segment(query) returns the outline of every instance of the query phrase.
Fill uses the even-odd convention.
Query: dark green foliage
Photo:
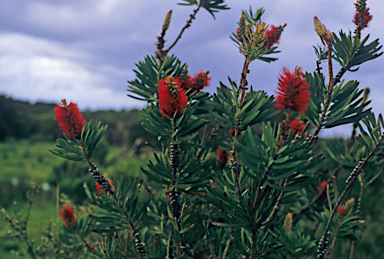
[[[322,126],[326,128],[330,128],[341,125],[356,122],[367,116],[370,112],[371,109],[364,109],[369,105],[370,101],[362,103],[363,97],[362,95],[364,91],[363,89],[359,90],[357,81],[348,81],[345,85],[343,81],[334,87],[332,97],[330,100],[330,107],[323,122]],[[310,74],[308,72],[305,76],[306,81],[310,85],[311,99],[308,111],[305,116],[309,121],[315,125],[318,125],[320,119],[322,108],[324,105],[327,97],[328,87],[324,81],[324,77],[321,73],[320,77],[317,73]]]
[[[309,90],[311,93],[310,97],[310,101],[308,109],[305,115],[305,118],[309,121],[315,125],[318,125],[320,118],[322,110],[322,104],[324,105],[325,100],[326,96],[326,88],[324,80],[325,80],[323,74],[318,75],[318,74],[314,72],[313,74],[307,73],[306,73],[304,77],[306,81],[309,86]]]
[[[178,180],[175,186],[186,192],[194,192],[203,191],[204,187],[208,184],[210,178],[210,174],[203,168],[207,165],[208,161],[203,158],[198,158],[194,157],[195,152],[193,149],[189,152],[182,151],[181,153],[179,170],[178,175]],[[159,155],[155,154],[155,163],[149,160],[148,169],[141,169],[144,174],[148,176],[148,178],[150,185],[156,188],[162,189],[166,186],[170,186],[172,184],[173,170],[170,164],[170,160],[169,156]]]
[[[307,232],[300,228],[296,229],[289,230],[279,227],[271,234],[276,238],[278,242],[277,247],[281,246],[284,247],[278,250],[277,251],[280,257],[278,258],[284,258],[290,256],[296,258],[305,258],[309,251],[315,252],[316,243]]]
[[[92,123],[92,120],[90,121],[84,125],[84,127],[82,131],[81,140],[83,143],[85,150],[86,157],[89,159],[91,158],[93,153],[94,149],[107,129],[108,127],[107,125],[101,127],[101,122],[98,122]]]
[[[91,231],[88,225],[90,220],[90,218],[85,216],[81,216],[83,217],[77,218],[77,222],[76,229],[75,229],[68,225],[68,227],[62,225],[61,230],[61,232],[59,236],[60,241],[65,245],[70,246],[78,246],[79,243],[82,243],[77,232],[84,238],[87,238]]]
[[[327,48],[325,47],[322,48],[321,46],[316,46],[318,47],[313,46],[313,47],[315,51],[315,53],[318,59],[318,61],[327,60],[328,52]]]
[[[39,140],[52,141],[56,139],[56,135],[60,133],[57,124],[54,120],[53,104],[39,103],[39,102],[32,105],[27,102],[19,101],[0,95],[0,141],[3,141],[9,138],[14,138],[18,139],[25,138],[32,138],[35,140]]]
[[[346,68],[351,71],[356,71],[360,68],[358,67],[354,69],[352,68],[365,62],[376,58],[382,55],[384,52],[377,53],[381,48],[377,39],[366,46],[365,43],[368,41],[369,35],[367,36],[359,42],[359,41],[352,37],[351,33],[350,31],[348,35],[341,30],[338,38],[336,34],[333,34],[334,38],[333,49],[334,53],[333,58],[342,66]]]
[[[265,10],[264,8],[260,8],[254,13],[252,12],[252,8],[251,5],[249,11],[245,11],[244,9],[243,14],[245,15],[245,19],[246,19],[248,23],[252,24],[256,24],[256,23],[261,21],[261,16],[264,14]]]
[[[146,130],[157,136],[158,140],[164,140],[166,141],[172,138],[178,137],[180,140],[187,141],[193,139],[192,137],[183,138],[192,133],[196,133],[200,128],[209,123],[209,120],[203,118],[194,116],[194,112],[198,109],[198,103],[195,103],[185,108],[184,112],[180,117],[175,114],[173,118],[163,117],[160,112],[158,107],[152,104],[149,108],[143,110],[143,117],[147,120],[142,125]],[[175,127],[178,130],[173,131]]]
[[[186,64],[182,64],[180,60],[176,57],[172,55],[166,57],[161,67],[158,61],[152,56],[146,56],[144,62],[140,62],[136,65],[139,71],[134,70],[137,78],[133,81],[129,81],[128,91],[137,94],[133,95],[128,94],[128,96],[139,100],[143,100],[149,103],[157,102],[157,95],[158,89],[157,85],[159,80],[164,78],[169,75],[176,77],[180,76],[182,72],[186,69]],[[138,95],[139,97],[135,96]]]
[[[70,138],[65,134],[64,133],[65,140],[63,139],[57,139],[57,144],[55,149],[50,150],[51,153],[57,156],[68,159],[74,161],[80,161],[85,160],[85,157],[80,143],[78,139],[74,138]]]
[[[361,95],[364,91],[357,88],[359,82],[355,81],[349,81],[345,84],[341,83],[334,88],[331,100],[330,108],[325,121],[324,121],[323,125],[325,128],[329,128],[358,121],[365,117],[369,114],[371,109],[363,110],[369,105],[370,101],[363,103],[362,102],[363,99]]]
[[[64,133],[66,140],[62,139],[57,139],[57,148],[50,150],[51,153],[57,156],[65,158],[70,160],[77,161],[86,160],[91,158],[94,149],[101,138],[107,129],[107,126],[101,126],[101,122],[97,122],[93,123],[92,120],[84,125],[81,135],[80,140],[76,139],[74,135],[71,138]]]
[[[364,128],[363,125],[359,124],[359,128],[361,132],[361,137],[358,138],[358,141],[362,143],[368,150],[369,151],[373,151],[374,148],[379,139],[382,138],[382,129],[383,125],[380,126],[380,119],[376,120],[376,119],[373,113],[370,113],[368,116],[361,120],[362,122],[365,126]],[[381,151],[380,148],[379,151]]]
[[[353,240],[358,240],[361,238],[362,234],[358,227],[361,223],[360,221],[360,217],[352,214],[345,215],[339,214],[336,215],[337,218],[331,226],[331,233],[335,233],[336,229],[338,229],[338,236],[342,238]],[[325,224],[328,222],[331,212],[330,210],[325,208],[321,213],[316,212],[316,216]]]
[[[285,145],[276,153],[275,145],[279,140],[275,134],[276,130],[271,127],[270,123],[264,126],[264,131],[261,138],[255,136],[255,132],[252,128],[248,128],[242,139],[236,142],[241,151],[241,156],[243,163],[249,168],[248,175],[257,180],[265,178],[269,186],[280,190],[291,191],[298,189],[310,184],[316,179],[315,175],[311,174],[309,170],[315,166],[322,162],[321,156],[316,156],[308,149],[304,152],[302,151],[306,144],[300,141],[304,138],[302,137],[291,142],[293,134],[290,135]],[[279,181],[286,178],[290,183],[283,187],[276,185],[276,181]]]
[[[193,5],[197,5],[202,7],[205,9],[215,18],[214,14],[215,12],[219,12],[219,10],[226,10],[230,9],[225,3],[224,5],[224,0],[182,0],[186,2],[187,3],[179,3],[179,5],[186,5],[188,6]]]
[[[269,110],[272,106],[273,102],[273,98],[268,96],[264,91],[250,92],[245,98],[244,103],[241,109],[239,109],[240,103],[237,84],[229,79],[232,87],[232,91],[228,87],[221,83],[221,87],[217,89],[217,94],[213,94],[213,100],[205,102],[207,110],[216,120],[217,123],[222,127],[227,129],[231,128],[242,129],[260,122],[269,120],[275,116],[279,111],[271,112]]]

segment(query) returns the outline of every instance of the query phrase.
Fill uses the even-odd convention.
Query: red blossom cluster
[[[353,22],[357,25],[360,30],[364,28],[368,27],[368,23],[372,20],[372,15],[369,14],[369,8],[367,8],[365,12],[362,13],[358,12],[357,11],[354,17]]]
[[[228,162],[230,154],[228,153],[224,150],[219,147],[216,152],[218,161],[220,165],[221,169],[223,169]]]
[[[348,214],[348,213],[345,207],[343,206],[341,207],[339,207],[338,210],[338,214],[340,215],[344,215]]]
[[[266,37],[263,43],[263,47],[271,48],[273,45],[279,43],[279,40],[284,28],[286,27],[286,24],[282,25],[284,26],[278,26],[278,27],[273,25],[269,27],[268,31],[266,33]],[[236,32],[234,35],[236,38],[242,42],[243,42],[244,38],[239,36],[239,27],[236,31]]]
[[[283,31],[283,28],[287,25],[285,24],[282,26],[277,27],[273,25],[268,29],[268,30],[266,34],[266,38],[263,44],[269,48],[271,48],[273,45],[278,43],[281,35]]]
[[[351,198],[347,200],[344,204],[344,205],[339,207],[338,210],[338,214],[341,215],[347,215],[350,208],[351,209],[353,207],[355,199],[353,198]]]
[[[179,114],[187,105],[188,100],[185,91],[181,86],[180,80],[171,76],[167,76],[166,78],[159,81],[158,86],[158,94],[160,110],[161,114],[165,117],[173,117],[175,113]]]
[[[321,196],[319,198],[320,201],[323,201],[327,199],[327,194],[324,190],[324,193],[323,190],[327,187],[327,183],[328,182],[324,181],[320,184],[321,185],[317,187],[317,194],[319,195],[321,192]]]
[[[68,228],[70,226],[75,229],[77,222],[75,215],[74,210],[72,206],[68,206],[64,204],[63,207],[63,209],[60,209],[60,215],[63,221],[65,226]],[[69,223],[69,225],[66,224]]]
[[[290,72],[287,68],[283,68],[283,71],[278,81],[278,94],[275,100],[275,104],[274,106],[278,109],[290,109],[300,114],[304,114],[308,108],[309,104],[310,91],[308,90],[309,86],[306,82],[307,81],[303,78],[303,74],[300,67],[296,67],[294,72]]]
[[[56,120],[58,120],[60,129],[67,135],[71,138],[72,138],[72,133],[73,131],[73,135],[77,138],[81,135],[82,130],[86,122],[83,116],[76,103],[74,103],[70,102],[68,106],[65,99],[63,99],[59,105],[58,105],[54,108]]]
[[[102,194],[101,190],[104,190],[105,191],[98,182],[94,182],[96,183],[96,188],[98,193],[101,194]],[[110,179],[108,179],[109,182],[111,186],[111,190],[113,191],[114,190],[113,181]],[[107,178],[107,174],[105,173],[103,174],[104,178]]]
[[[294,131],[299,134],[304,130],[305,126],[305,125],[302,121],[297,118],[291,122],[290,125],[290,129]]]
[[[193,77],[192,77],[188,74],[187,78],[186,79],[181,81],[181,87],[184,89],[188,96],[194,93],[200,93],[202,89],[210,84],[211,78],[212,77],[208,77],[209,71],[205,71],[207,72],[200,72]]]

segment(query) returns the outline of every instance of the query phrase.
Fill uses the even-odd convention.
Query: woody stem
[[[246,79],[247,75],[249,72],[248,68],[250,63],[250,59],[246,58],[243,69],[242,73],[241,84],[239,89],[241,89],[240,106],[238,109],[242,109],[245,97],[245,93],[247,89],[246,87],[248,83]],[[238,193],[240,194],[240,187],[238,179],[238,165],[236,159],[236,143],[237,142],[233,141],[232,150],[230,153],[232,157],[231,162],[231,167],[234,178],[235,183],[235,187]],[[240,135],[240,131],[239,126],[241,122],[241,118],[239,115],[236,119],[236,123],[235,130],[234,139],[237,139]]]
[[[170,47],[163,52],[167,53],[174,47],[181,37],[183,33],[191,24],[193,19],[195,19],[197,13],[200,9],[201,7],[200,3],[197,8],[197,9],[194,10],[193,14],[190,15],[190,19],[189,19],[184,27],[183,27],[178,36]]]
[[[312,135],[307,146],[303,149],[305,150],[308,149],[310,145],[311,145],[318,134],[324,121],[330,104],[330,100],[333,92],[334,85],[338,82],[339,82],[341,77],[349,67],[348,64],[339,71],[339,72],[334,79],[333,75],[332,54],[332,43],[328,42],[330,43],[327,43],[328,51],[328,64],[329,82],[329,86],[327,94],[327,96],[319,122],[315,131]]]
[[[330,217],[325,228],[322,241],[320,245],[322,245],[322,247],[325,247],[325,238],[327,234],[331,224],[333,218],[338,208],[347,192],[357,178],[365,164],[373,155],[379,147],[384,138],[384,134],[382,134],[381,138],[380,138],[371,152],[364,159],[360,160],[359,164],[355,168],[351,175],[353,174],[353,175],[337,201],[335,206],[331,213]]]

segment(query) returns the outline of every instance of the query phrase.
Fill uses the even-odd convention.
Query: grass
[[[45,180],[49,178],[52,172],[52,167],[61,164],[62,159],[51,154],[48,150],[55,147],[55,143],[51,142],[42,142],[32,143],[28,141],[10,141],[8,142],[0,143],[0,155],[1,171],[0,178],[10,177],[14,178],[23,177],[27,175],[32,179],[38,179]]]
[[[56,222],[56,204],[49,202],[38,202],[40,196],[36,196],[36,200],[32,206],[27,228],[28,234],[29,239],[35,241],[36,243],[41,245],[42,241],[40,239],[42,232],[45,231],[50,221]],[[14,237],[10,237],[7,233],[11,229],[8,222],[2,217],[0,219],[0,258],[27,258],[23,256],[14,255],[10,253],[12,250],[21,252],[26,253],[25,247],[26,249],[25,243]],[[17,217],[16,216],[16,212],[21,212],[24,216],[27,209],[27,203],[20,204],[15,204],[11,207],[7,209],[7,213],[13,218]]]
[[[63,172],[64,178],[60,185],[60,190],[64,189],[65,182],[71,185],[76,181],[81,181],[85,179],[90,183],[92,188],[93,179],[87,170],[85,163],[68,161],[55,156],[48,151],[56,146],[54,142],[32,142],[24,140],[22,141],[11,141],[0,143],[0,184],[0,208],[5,206],[8,213],[14,220],[20,209],[25,212],[27,208],[26,193],[30,188],[31,182],[38,181],[39,184],[51,182],[55,179],[55,172],[66,163],[71,163],[70,169],[77,168],[83,168],[84,171],[81,176],[77,177],[69,172]],[[95,154],[93,159],[97,161],[100,171],[108,174],[108,178],[112,178],[122,172],[132,176],[143,177],[140,168],[146,165],[150,156],[146,153],[139,155],[135,154],[132,150],[121,147],[109,147],[105,142],[101,142],[98,146],[99,150],[103,154],[103,149],[107,151],[102,155]],[[51,220],[56,224],[57,218],[55,196],[55,188],[51,187],[48,191],[40,190],[32,207],[27,229],[29,238],[35,240],[37,244],[41,243],[41,233],[45,230]],[[11,228],[6,220],[0,215],[0,258],[4,258],[17,259],[26,257],[10,254],[11,250],[25,252],[25,246],[23,242],[14,237],[10,237],[7,233]],[[17,201],[16,205],[12,201]],[[60,227],[63,222],[59,222]]]

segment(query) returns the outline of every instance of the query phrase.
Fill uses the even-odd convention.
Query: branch
[[[238,176],[239,172],[238,171],[239,167],[237,162],[236,159],[236,142],[234,141],[233,140],[232,151],[229,152],[232,156],[230,167],[231,167],[235,183],[235,187],[239,195],[241,195],[240,187],[239,185]],[[247,58],[246,58],[242,72],[241,85],[239,88],[241,91],[240,105],[241,106],[237,107],[240,111],[242,109],[245,96],[245,92],[247,89],[246,87],[248,83],[246,79],[247,75],[250,71],[248,69],[249,65],[251,61]],[[235,130],[234,139],[236,139],[240,136],[241,130],[239,127],[241,121],[240,114],[236,119],[236,123]]]
[[[298,216],[307,211],[313,204],[317,202],[317,201],[323,194],[326,190],[325,188],[321,190],[310,203],[303,206],[297,212],[293,213],[293,220],[295,223],[298,219]],[[342,164],[340,163],[338,167],[334,170],[331,177],[327,180],[327,184],[329,184],[333,181],[332,180],[336,175],[338,171],[342,168]]]
[[[333,249],[335,245],[338,233],[340,227],[340,223],[339,223],[335,231],[334,237],[330,248],[327,254],[327,257],[325,258],[329,259],[331,258],[333,251]]]
[[[230,235],[227,241],[227,242],[223,255],[222,259],[225,259],[226,257],[226,255],[228,251],[228,249],[233,237],[234,230],[235,229],[231,228],[229,230]]]
[[[318,134],[320,130],[326,116],[329,106],[331,97],[333,92],[333,88],[335,84],[339,81],[340,81],[341,76],[343,75],[346,70],[342,73],[340,73],[344,68],[344,67],[341,69],[335,78],[333,78],[332,54],[332,43],[329,42],[327,45],[328,49],[328,59],[329,81],[329,86],[327,96],[327,98],[324,105],[322,114],[316,129],[314,133],[312,134],[308,144],[305,148],[304,150],[305,150],[311,145]]]
[[[326,245],[325,243],[328,231],[330,227],[333,218],[338,208],[347,192],[357,178],[366,162],[372,157],[374,153],[378,148],[384,138],[384,133],[383,133],[372,151],[368,154],[366,158],[362,159],[355,168],[350,175],[347,180],[347,185],[337,201],[337,202],[332,212],[325,229],[324,232],[323,236],[320,242],[319,243],[319,250],[318,257],[319,259],[323,258],[323,254],[326,249]]]
[[[95,250],[84,238],[79,232],[76,228],[75,231],[78,236],[85,245],[90,252],[96,255],[97,255],[96,251]]]
[[[172,232],[171,230],[169,233],[167,245],[167,254],[166,259],[174,259],[172,249],[171,245],[172,246],[171,234]]]
[[[363,171],[362,177],[360,190],[358,202],[356,212],[355,211],[356,216],[360,217],[361,215],[361,207],[363,191],[364,189],[365,174]],[[351,247],[349,259],[353,259],[354,253],[354,240],[352,240],[351,245]]]
[[[195,19],[195,17],[197,13],[201,7],[200,3],[197,8],[197,9],[194,10],[193,14],[190,15],[190,19],[188,20],[186,24],[182,29],[178,36],[170,47],[164,51],[166,55],[173,47],[174,47],[181,37],[183,33],[191,24],[193,19]]]
[[[284,191],[280,191],[280,193],[271,213],[265,222],[265,223],[262,227],[262,229],[265,229],[266,227],[266,223],[267,223],[272,220],[278,209],[282,200],[284,193]],[[287,185],[287,181],[284,181],[286,182],[282,185],[285,186]]]

